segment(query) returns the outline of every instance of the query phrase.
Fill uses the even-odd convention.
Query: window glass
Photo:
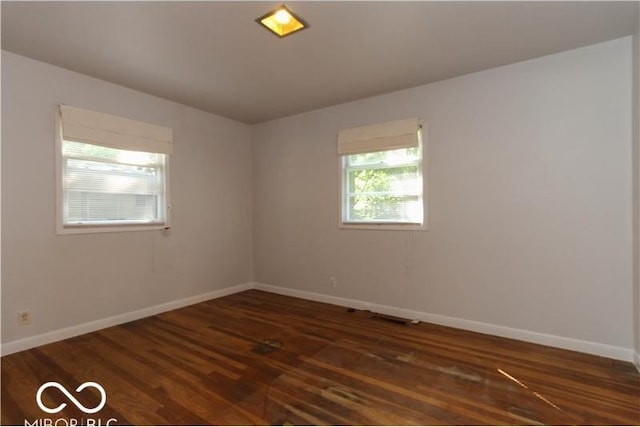
[[[117,149],[79,142],[62,141],[63,225],[70,226],[94,225],[163,224],[165,220],[166,205],[165,196],[165,174],[166,154],[150,153]]]
[[[421,224],[423,220],[422,177],[421,164],[421,146],[401,149],[346,155],[343,160],[343,223],[374,223]]]

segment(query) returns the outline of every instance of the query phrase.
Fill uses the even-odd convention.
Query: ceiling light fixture
[[[308,28],[309,26],[306,22],[292,12],[287,6],[283,4],[277,8],[256,20],[260,24],[281,38],[298,31]]]

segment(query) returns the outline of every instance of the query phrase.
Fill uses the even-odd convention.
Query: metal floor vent
[[[363,311],[370,314],[371,319],[384,321],[396,324],[408,326],[409,325],[416,325],[420,323],[420,321],[415,319],[412,320],[395,316],[383,314],[381,313],[371,312],[368,310],[361,310]],[[345,310],[349,313],[354,313],[360,310],[350,307]]]
[[[410,321],[407,319],[405,319],[393,316],[376,313],[372,313],[371,318],[375,320],[379,320],[402,325],[407,325]]]
[[[372,319],[384,321],[401,325],[406,325],[404,326],[417,324],[420,322],[417,320],[413,320],[394,316],[378,313],[372,313],[371,316]]]

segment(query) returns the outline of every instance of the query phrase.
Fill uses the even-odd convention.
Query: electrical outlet
[[[30,325],[31,323],[31,311],[29,310],[26,310],[18,312],[18,325],[23,326]]]
[[[330,278],[329,276],[329,286],[330,286],[335,288],[337,286],[337,282],[335,277],[331,276]]]

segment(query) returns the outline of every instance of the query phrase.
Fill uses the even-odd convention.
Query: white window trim
[[[418,165],[421,174],[422,186],[423,220],[421,224],[415,223],[381,222],[345,222],[344,217],[344,208],[346,201],[345,185],[344,184],[346,170],[345,165],[347,155],[338,155],[338,174],[339,178],[338,182],[340,198],[340,202],[338,208],[338,228],[349,230],[374,230],[397,231],[428,231],[428,189],[426,177],[428,173],[427,163],[427,155],[426,132],[425,126],[423,126],[420,143],[421,159]]]
[[[165,195],[164,197],[166,206],[165,215],[165,219],[162,223],[138,224],[133,223],[119,224],[112,223],[101,225],[97,224],[75,225],[64,225],[64,201],[63,178],[63,158],[62,154],[63,142],[62,121],[59,107],[55,115],[55,156],[56,210],[56,234],[60,235],[79,234],[140,231],[161,230],[169,230],[171,227],[171,213],[169,176],[170,162],[169,155],[165,155],[164,174]]]

